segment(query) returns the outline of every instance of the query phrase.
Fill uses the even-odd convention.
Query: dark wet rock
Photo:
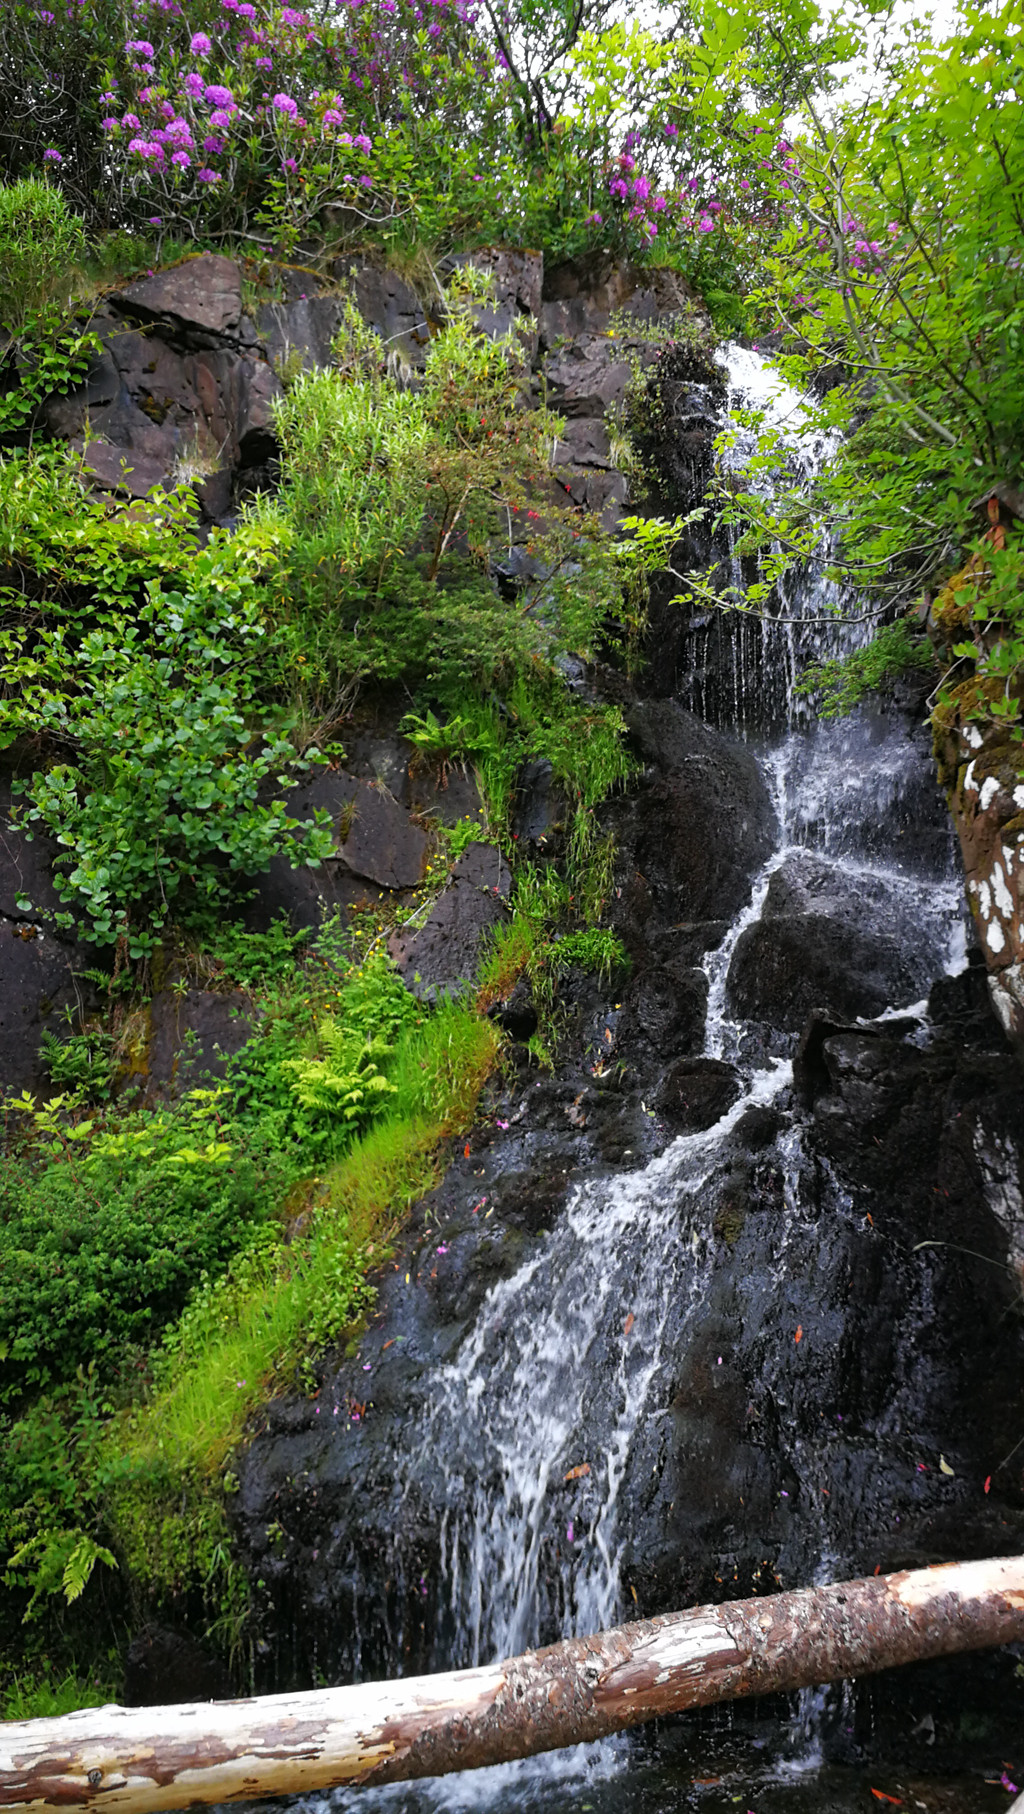
[[[345,924],[352,912],[365,912],[405,898],[353,875],[336,861],[328,860],[316,868],[303,864],[294,868],[284,856],[273,857],[266,872],[254,879],[251,899],[245,909],[245,924],[251,931],[266,931],[274,920],[284,916],[295,930],[316,929],[337,914]]]
[[[508,997],[494,1006],[490,1011],[491,1017],[513,1041],[526,1042],[538,1029],[539,1017],[530,984],[525,977],[520,976]]]
[[[334,274],[347,284],[360,314],[376,331],[389,350],[414,368],[422,366],[431,331],[429,318],[423,301],[408,282],[379,261],[370,260],[360,264],[348,257],[337,261]]]
[[[776,833],[775,816],[754,755],[737,743],[713,731],[671,701],[645,701],[627,714],[631,736],[649,774],[633,794],[612,803],[607,815],[618,841],[617,896],[611,913],[632,943],[701,921],[730,920],[749,898],[753,878],[769,856]]]
[[[332,345],[343,320],[344,301],[341,297],[310,294],[292,301],[264,303],[257,312],[257,326],[272,366],[278,371],[294,366],[306,372],[334,364]]]
[[[551,407],[567,418],[601,418],[609,410],[621,404],[632,375],[629,345],[603,335],[585,334],[549,353],[544,367]]]
[[[455,993],[474,978],[489,934],[507,919],[506,901],[511,889],[511,875],[499,851],[488,844],[471,844],[454,866],[448,884],[423,925],[394,933],[387,948],[409,986],[424,999],[433,1000],[438,994]]]
[[[776,1028],[798,1031],[813,1009],[841,1020],[876,1016],[897,1002],[909,1002],[927,985],[934,968],[934,953],[923,943],[910,906],[904,906],[881,878],[841,867],[803,853],[786,860],[772,876],[760,919],[741,934],[729,969],[728,996],[733,1011],[746,1018],[770,1022]]]
[[[10,767],[0,767],[0,915],[12,920],[51,914],[65,907],[53,886],[53,864],[60,851],[57,841],[37,826],[24,830],[10,823],[10,812],[24,805],[24,796],[14,793],[12,786],[13,773]],[[27,908],[19,905],[21,898],[31,903]]]
[[[578,259],[546,264],[544,273],[541,318],[542,344],[547,346],[584,332],[607,334],[614,315],[622,314],[627,330],[631,321],[641,326],[690,311],[700,301],[686,279],[668,269],[641,269],[600,256],[595,259]]]
[[[414,796],[413,767],[417,753],[416,746],[406,738],[371,729],[355,733],[345,740],[345,771],[358,779],[374,784],[388,794],[402,806],[419,816],[421,812],[420,799]]]
[[[546,844],[564,823],[569,810],[569,804],[564,790],[555,779],[552,762],[545,758],[537,758],[524,764],[517,777],[513,808],[513,834],[517,840],[539,844]]]
[[[647,1047],[662,1060],[678,1054],[698,1052],[703,1044],[707,999],[707,977],[698,969],[648,967],[631,979],[622,994],[622,1019],[617,1030],[617,1043],[634,1055],[636,1046]]]
[[[90,442],[83,452],[83,465],[97,487],[102,490],[120,493],[132,498],[142,498],[158,487],[168,485],[174,457],[173,441],[167,437],[165,454],[155,457],[137,453],[134,449],[108,445],[99,441]]]
[[[278,448],[273,416],[274,405],[284,393],[280,380],[269,365],[261,362],[251,365],[248,392],[237,419],[236,430],[240,462],[246,466],[259,465],[272,457]]]
[[[256,1029],[250,997],[242,991],[216,992],[191,987],[182,991],[165,987],[153,997],[149,1008],[150,1034],[146,1060],[147,1094],[151,1099],[174,1100],[207,1079],[224,1077],[229,1059],[251,1038]]]
[[[354,874],[392,890],[399,890],[415,886],[423,880],[433,841],[385,789],[366,782],[357,782],[344,813],[339,854],[346,867]]]
[[[233,335],[238,333],[242,319],[241,270],[233,259],[210,253],[203,253],[178,265],[132,284],[111,296],[111,303],[120,312],[144,323],[168,318],[181,328],[203,330],[214,335]]]
[[[92,992],[82,975],[92,959],[86,947],[59,941],[45,928],[27,920],[0,919],[0,1086],[14,1094],[42,1089],[48,1076],[40,1054],[41,1034],[66,1032],[69,1014],[75,1020]]]
[[[415,767],[409,781],[409,802],[411,810],[423,821],[435,821],[444,826],[451,827],[468,819],[483,827],[486,815],[477,779],[462,764],[445,765],[440,771],[431,766]]]
[[[582,418],[578,420],[567,421],[563,438],[556,443],[554,458],[558,466],[565,465],[609,469],[615,466],[611,454],[608,430],[603,421],[597,418]]]
[[[532,251],[499,247],[453,255],[442,263],[442,272],[468,264],[490,277],[492,287],[491,300],[473,310],[477,326],[490,337],[500,337],[516,329],[527,356],[531,358],[536,353],[538,341],[537,319],[541,306],[544,264],[543,253]]]
[[[1024,1533],[1024,1476],[1009,1470],[987,1498],[977,1486],[1014,1445],[1023,1414],[1020,1325],[1008,1312],[1017,1286],[996,1264],[1023,1232],[999,1216],[1022,1167],[1019,1093],[993,1055],[962,1053],[944,1035],[926,1050],[898,1031],[884,1035],[837,1031],[824,1042],[827,1078],[802,1137],[785,1102],[750,1105],[716,1154],[694,1204],[678,1202],[712,1259],[669,1303],[667,1382],[639,1427],[618,1495],[624,1581],[644,1613],[807,1581],[826,1544],[848,1574],[1017,1548]],[[314,1415],[274,1422],[247,1454],[232,1512],[242,1551],[267,1582],[281,1687],[330,1655],[338,1672],[428,1668],[453,1660],[439,1525],[462,1489],[443,1453],[404,1495],[394,1485],[395,1462],[431,1401],[436,1363],[487,1332],[480,1315],[507,1316],[514,1301],[493,1288],[558,1235],[582,1151],[607,1166],[627,1156],[639,1117],[628,1092],[576,1087],[564,1076],[530,1083],[507,1129],[480,1128],[410,1230],[396,1270],[383,1275],[380,1317],[355,1358],[327,1373]],[[646,1339],[640,1297],[580,1311],[581,1340],[596,1315],[610,1332],[592,1348],[588,1450],[573,1442],[551,1459],[550,1518],[540,1536],[552,1627],[558,1622],[567,1519],[585,1529],[596,1508],[588,1479],[562,1476],[600,1450],[626,1342]],[[632,1210],[641,1222],[676,1189],[664,1166]],[[734,1079],[704,1060],[708,1075],[734,1089]],[[503,1506],[501,1479],[481,1484]],[[985,1154],[1002,1154],[997,1179]],[[965,1264],[960,1243],[981,1257]]]
[[[658,1092],[657,1108],[673,1128],[686,1133],[695,1132],[711,1127],[725,1115],[743,1092],[740,1077],[732,1065],[711,1058],[699,1057],[679,1060],[670,1067]]]
[[[223,1663],[189,1634],[150,1624],[133,1637],[126,1652],[123,1704],[132,1707],[169,1705],[193,1701],[221,1700],[232,1697],[233,1687],[230,1676]]]

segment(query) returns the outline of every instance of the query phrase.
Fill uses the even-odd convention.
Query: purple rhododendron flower
[[[627,152],[620,156],[619,162],[621,169],[628,173],[633,171],[636,167],[634,159]]]
[[[751,185],[747,179],[741,179],[739,183],[740,189],[745,191],[750,189]]]
[[[279,93],[273,97],[273,108],[291,118],[295,118],[298,113],[298,106],[294,99],[287,94]]]
[[[202,149],[209,155],[219,155],[223,153],[226,148],[226,142],[222,139],[212,135],[204,138],[202,145]]]
[[[371,153],[373,148],[371,139],[363,132],[353,138],[353,147],[360,150],[367,155]]]
[[[152,100],[154,90],[150,87],[144,87],[139,92],[138,99],[140,103],[147,104]]]
[[[634,179],[632,186],[633,194],[638,201],[646,201],[650,193],[651,187],[649,179],[644,176],[640,176]]]
[[[273,67],[273,60],[269,57],[262,57],[255,60],[255,67],[260,70],[265,71],[270,71]]]
[[[614,199],[624,201],[628,195],[628,187],[625,181],[621,178],[616,178],[609,185],[609,192]]]
[[[187,152],[180,150],[173,153],[171,159],[172,164],[186,170],[191,165],[191,159]]]
[[[690,194],[696,194],[699,189],[699,179],[695,178],[690,178],[686,186]]]
[[[678,137],[679,127],[671,122],[665,125],[665,136],[670,139]]]
[[[189,72],[184,79],[183,87],[189,96],[195,99],[202,99],[205,89],[205,80],[199,72]]]
[[[113,92],[106,92],[99,97],[99,101],[101,105],[112,105],[117,103],[117,95]]]
[[[360,185],[366,188],[372,187],[372,179],[368,174],[364,173],[360,176],[359,181]]]
[[[325,126],[336,127],[340,127],[343,123],[343,116],[337,110],[329,108],[325,112],[323,116],[323,122]]]
[[[667,208],[668,202],[666,197],[659,194],[654,197],[652,204],[652,210],[655,212],[662,212]]]
[[[155,52],[152,44],[145,40],[129,40],[125,45],[126,54],[135,55],[150,60],[154,58]]]
[[[301,12],[289,7],[283,7],[281,17],[284,23],[295,28],[303,28],[307,22],[305,17]]]
[[[121,124],[131,130],[138,131],[141,127],[141,122],[138,116],[130,112],[126,112],[122,117]]]
[[[601,214],[597,212],[593,212],[586,217],[585,224],[594,224],[598,225],[603,224],[603,218]]]
[[[242,0],[237,9],[239,16],[249,19],[255,18],[256,14],[255,5],[249,4],[249,0]]]
[[[210,126],[219,132],[230,128],[231,114],[225,109],[216,109],[211,113],[209,121]]]
[[[216,108],[226,108],[234,106],[234,97],[230,88],[220,84],[212,84],[204,88],[204,99]]]
[[[202,168],[196,172],[199,181],[205,184],[210,184],[215,183],[221,180],[219,173],[207,168]]]
[[[59,164],[63,161],[61,153],[55,148],[47,148],[43,153],[43,163]]]
[[[193,55],[200,56],[209,56],[212,51],[212,44],[208,35],[202,32],[197,32],[192,37],[190,43],[190,50]]]
[[[160,227],[163,226],[162,217],[157,216],[148,217],[148,224],[155,227]]]
[[[282,169],[291,172],[297,171],[298,167],[297,160],[293,157],[288,157],[282,160]]]
[[[120,123],[114,116],[108,116],[101,121],[101,126],[102,130],[109,132],[120,128]]]

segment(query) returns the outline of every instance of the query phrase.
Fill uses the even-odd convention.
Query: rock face
[[[736,1014],[794,1032],[800,1030],[812,1009],[822,1009],[840,1018],[877,1015],[896,1002],[911,1002],[927,990],[932,978],[930,953],[921,953],[911,912],[901,913],[890,888],[879,879],[801,854],[785,860],[772,876],[759,920],[740,935],[729,970],[728,999]]]
[[[706,943],[714,946],[737,911],[749,900],[753,879],[772,851],[777,833],[774,811],[754,756],[740,744],[710,729],[673,701],[647,700],[627,712],[630,735],[645,769],[644,780],[627,801],[615,804],[608,815],[619,845],[618,902],[611,910],[628,943],[655,942],[660,950],[673,948],[671,933],[700,924],[713,925]]]
[[[456,993],[475,974],[485,950],[488,935],[508,918],[506,902],[511,890],[511,874],[499,851],[493,846],[477,843],[469,845],[453,868],[447,885],[422,927],[411,926],[392,935],[387,948],[409,987],[424,1000],[433,1001],[440,995]]]

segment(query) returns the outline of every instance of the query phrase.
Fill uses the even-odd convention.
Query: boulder
[[[722,1118],[743,1093],[740,1077],[732,1065],[707,1057],[680,1059],[669,1068],[656,1098],[658,1110],[672,1127],[683,1133],[697,1132],[713,1126]]]
[[[389,951],[409,987],[425,1001],[443,994],[453,994],[475,977],[489,934],[507,919],[506,902],[511,890],[511,874],[499,851],[489,844],[470,844],[454,867],[448,884],[422,928],[399,929],[389,940]]]
[[[409,814],[385,789],[363,781],[355,781],[342,822],[343,835],[339,850],[341,860],[354,875],[373,881],[388,889],[401,889],[415,886],[423,880],[433,845],[430,836],[414,823]]]
[[[497,247],[454,255],[442,265],[443,272],[469,263],[490,277],[492,282],[492,301],[474,310],[476,325],[489,337],[498,338],[517,328],[524,348],[531,360],[536,353],[538,342],[537,319],[541,310],[544,264],[543,253],[535,251]]]
[[[652,966],[643,970],[630,981],[622,996],[622,1019],[616,1042],[632,1054],[638,1046],[642,1052],[645,1047],[662,1059],[699,1052],[704,1036],[708,986],[704,972],[696,968]]]
[[[410,806],[414,813],[423,820],[435,820],[443,826],[452,826],[468,819],[482,826],[486,813],[476,776],[460,763],[446,765],[439,770],[433,767],[414,769],[409,782]]]
[[[111,296],[111,303],[120,313],[144,322],[168,320],[181,329],[195,329],[217,335],[236,335],[240,330],[243,312],[240,268],[234,260],[214,253],[204,253],[132,284]]]
[[[733,1013],[791,1032],[798,1031],[814,1008],[841,1022],[875,1015],[925,994],[938,965],[931,942],[923,939],[910,900],[901,901],[884,879],[801,853],[786,859],[771,877],[760,919],[740,935],[728,973],[728,999]]]

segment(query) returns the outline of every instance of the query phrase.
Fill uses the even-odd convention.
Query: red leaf
[[[871,1788],[871,1794],[879,1800],[893,1805],[900,1806],[904,1805],[901,1799],[897,1798],[875,1788]]]
[[[799,1344],[803,1335],[802,1325],[798,1325],[795,1333],[794,1340],[796,1344]]]
[[[623,1331],[624,1335],[628,1336],[633,1328],[635,1320],[634,1314],[631,1311],[627,1316],[623,1326]]]
[[[991,1481],[992,1478],[990,1474],[985,1480],[983,1489],[985,1494],[988,1495],[990,1491]]]

